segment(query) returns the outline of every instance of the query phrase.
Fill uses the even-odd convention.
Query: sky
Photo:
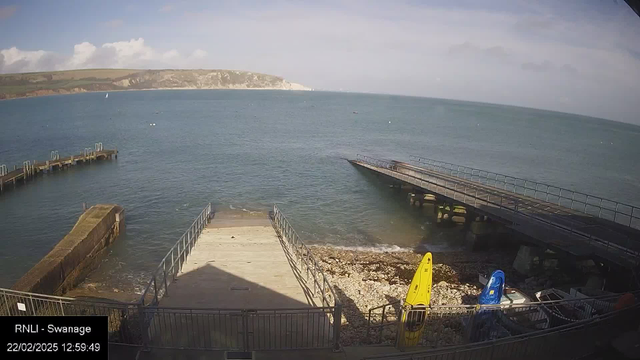
[[[234,69],[273,74],[318,90],[345,91],[409,95],[495,103],[553,110],[640,124],[640,19],[623,0],[484,0],[388,1],[366,0],[236,1],[57,1],[0,1],[0,73],[26,72],[104,67],[123,68],[177,68]]]

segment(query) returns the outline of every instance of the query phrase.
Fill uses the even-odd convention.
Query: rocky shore
[[[343,304],[343,326],[341,334],[341,342],[345,345],[351,345],[393,342],[395,327],[391,326],[383,329],[381,333],[367,334],[367,323],[370,309],[383,305],[404,300],[414,273],[423,255],[407,251],[389,252],[354,250],[324,246],[313,246],[312,251],[332,284]],[[496,269],[502,269],[508,275],[517,276],[511,267],[515,254],[512,250],[494,251],[488,252],[453,252],[433,253],[433,283],[431,299],[431,305],[471,305],[477,303],[477,297],[482,289],[478,281],[478,273],[490,273]],[[432,321],[428,332],[433,335],[434,346],[451,345],[461,342],[462,331],[460,321]],[[385,319],[393,322],[398,305],[387,307]],[[378,323],[382,311],[379,309],[372,312],[372,317]]]

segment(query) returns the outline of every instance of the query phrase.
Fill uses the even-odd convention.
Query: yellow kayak
[[[430,305],[430,300],[432,284],[432,254],[428,252],[424,256],[412,280],[404,304],[404,308],[402,322],[404,336],[400,336],[398,340],[402,341],[404,346],[417,346],[423,332],[427,313],[426,308]],[[425,307],[416,311],[415,307]],[[413,306],[414,310],[410,310]]]

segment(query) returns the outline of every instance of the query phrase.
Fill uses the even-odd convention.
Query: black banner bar
[[[0,316],[0,337],[2,344],[1,359],[51,359],[57,354],[62,355],[64,359],[77,359],[108,360],[108,316]]]

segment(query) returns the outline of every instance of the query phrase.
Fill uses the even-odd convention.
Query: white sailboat
[[[108,98],[109,96],[109,95],[107,92],[105,98]]]

